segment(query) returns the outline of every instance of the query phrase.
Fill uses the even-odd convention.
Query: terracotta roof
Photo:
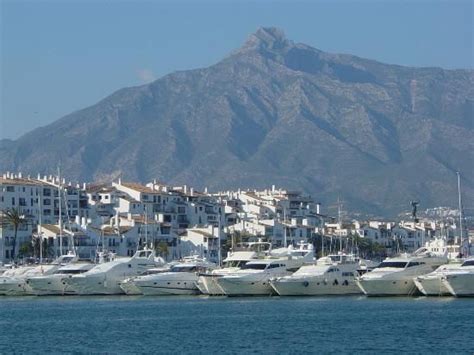
[[[59,226],[51,224],[43,224],[41,227],[44,229],[48,230],[56,234],[58,234],[60,233],[60,229]]]
[[[28,185],[37,186],[44,185],[44,183],[40,181],[31,179],[23,178],[4,178],[0,175],[0,185],[4,184],[5,185]]]
[[[188,229],[188,233],[191,232],[193,232],[201,235],[206,237],[213,238],[217,238],[217,237],[208,232],[202,231],[203,230],[192,229]]]
[[[136,203],[140,203],[140,201],[134,199],[128,196],[120,196],[120,199],[123,199],[129,202]]]
[[[122,182],[121,185],[130,189],[132,189],[139,192],[148,193],[159,193],[159,192],[154,190],[149,187],[142,185],[138,183],[128,182]]]
[[[104,184],[99,184],[87,185],[86,188],[86,192],[90,193],[101,192],[107,192],[116,191],[116,188],[111,186],[108,184],[102,183]]]
[[[116,227],[112,227],[108,226],[102,229],[104,235],[117,235],[117,229]],[[120,235],[126,233],[132,229],[134,227],[128,226],[120,226],[118,231]]]

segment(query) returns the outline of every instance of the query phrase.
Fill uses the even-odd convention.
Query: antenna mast
[[[460,235],[460,247],[463,252],[464,247],[463,232],[463,210],[462,206],[461,187],[460,176],[460,172],[456,172],[457,176],[458,194],[458,201],[459,215]],[[468,256],[469,252],[469,248],[467,248],[466,251],[465,256]]]
[[[61,180],[60,169],[60,165],[58,165],[58,197],[59,217],[59,241],[60,255],[63,255],[62,234],[63,229],[62,224],[62,217],[61,188]]]

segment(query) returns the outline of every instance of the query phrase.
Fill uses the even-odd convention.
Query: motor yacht
[[[134,282],[137,278],[139,278],[143,276],[156,274],[161,273],[168,272],[172,266],[172,264],[168,264],[164,266],[156,268],[151,268],[146,271],[142,274],[138,276],[134,276],[127,278],[123,281],[119,283],[120,288],[124,291],[125,294],[130,295],[141,295],[143,294],[139,287],[138,288]]]
[[[234,251],[229,253],[226,259],[223,260],[223,267],[215,269],[209,272],[200,273],[197,283],[197,286],[201,293],[208,295],[224,295],[225,293],[217,283],[217,279],[225,275],[235,272],[239,270],[250,261],[258,259],[270,255],[271,249],[271,243],[259,241],[257,242],[244,243],[237,246]]]
[[[412,255],[404,254],[398,257],[390,258],[385,259],[381,264],[372,271],[360,276],[356,282],[364,294],[371,296],[385,296],[412,295],[418,291],[413,280],[417,276],[428,274],[440,266],[447,263],[448,259],[445,253],[439,254],[429,251],[425,246],[414,252]]]
[[[216,267],[216,264],[211,263],[206,260],[194,257],[187,257],[180,262],[172,266],[169,271],[148,275],[136,277],[133,282],[137,288],[138,287],[142,294],[149,296],[168,295],[190,295],[197,294],[200,292],[196,284],[200,274]]]
[[[355,282],[361,267],[360,259],[351,254],[337,254],[323,257],[317,260],[316,264],[304,265],[298,270],[294,274],[272,279],[270,280],[270,284],[277,294],[284,296],[335,295],[360,294],[361,291]]]
[[[461,266],[457,269],[445,274],[442,278],[443,285],[447,288],[451,295],[458,297],[474,297],[474,258],[470,258],[465,260]]]
[[[73,277],[63,279],[66,283],[65,292],[73,294],[84,295],[100,295],[125,294],[120,286],[120,282],[132,276],[140,275],[151,268],[156,267],[156,263],[154,259],[154,251],[147,249],[137,251],[133,257],[127,258],[118,258],[113,261],[99,264],[90,270],[82,274],[71,276]]]
[[[461,262],[454,262],[439,266],[436,270],[432,272],[425,275],[421,275],[414,278],[414,282],[417,288],[423,295],[428,296],[444,296],[451,295],[449,290],[442,281],[443,278],[446,274],[459,269],[461,265]]]
[[[314,251],[311,244],[306,248],[300,245],[300,249],[295,250],[292,248],[282,248],[272,251],[271,255],[263,259],[248,262],[239,270],[216,279],[217,283],[227,296],[250,295],[271,295],[276,293],[270,284],[270,279],[286,276],[298,270],[303,264],[314,263]]]
[[[8,270],[0,277],[0,295],[13,295],[18,296],[32,294],[32,290],[26,282],[26,279],[34,276],[49,275],[54,273],[58,269],[67,264],[77,261],[78,259],[74,252],[69,252],[68,254],[60,256],[50,264],[43,264],[35,266],[29,266]]]
[[[70,278],[74,275],[84,273],[92,269],[97,264],[87,263],[72,263],[56,270],[53,274],[37,276],[33,276],[26,278],[26,284],[32,289],[28,292],[37,296],[50,295],[61,295],[74,294],[71,292],[67,293],[66,288],[67,284],[66,283],[65,278]]]

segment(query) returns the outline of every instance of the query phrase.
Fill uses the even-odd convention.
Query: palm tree
[[[3,215],[2,226],[12,226],[14,230],[13,245],[11,253],[11,259],[14,260],[15,256],[15,251],[17,235],[19,227],[27,222],[26,218],[21,212],[20,208],[14,208],[10,209],[3,210]]]

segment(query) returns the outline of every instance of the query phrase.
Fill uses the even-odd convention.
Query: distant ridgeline
[[[0,166],[2,170],[47,174],[55,170],[59,161],[66,177],[73,180],[108,181],[119,178],[144,182],[157,178],[178,185],[207,186],[214,190],[235,189],[240,186],[261,189],[272,184],[305,191],[329,205],[340,196],[348,208],[378,215],[395,215],[413,200],[420,200],[424,208],[431,206],[455,206],[457,200],[455,172],[460,170],[466,204],[474,201],[474,76],[472,70],[447,70],[439,68],[416,68],[385,64],[345,54],[331,54],[287,39],[279,29],[259,28],[243,45],[219,62],[206,68],[171,73],[149,84],[121,89],[96,104],[68,115],[47,126],[36,129],[14,141],[0,140]]]

